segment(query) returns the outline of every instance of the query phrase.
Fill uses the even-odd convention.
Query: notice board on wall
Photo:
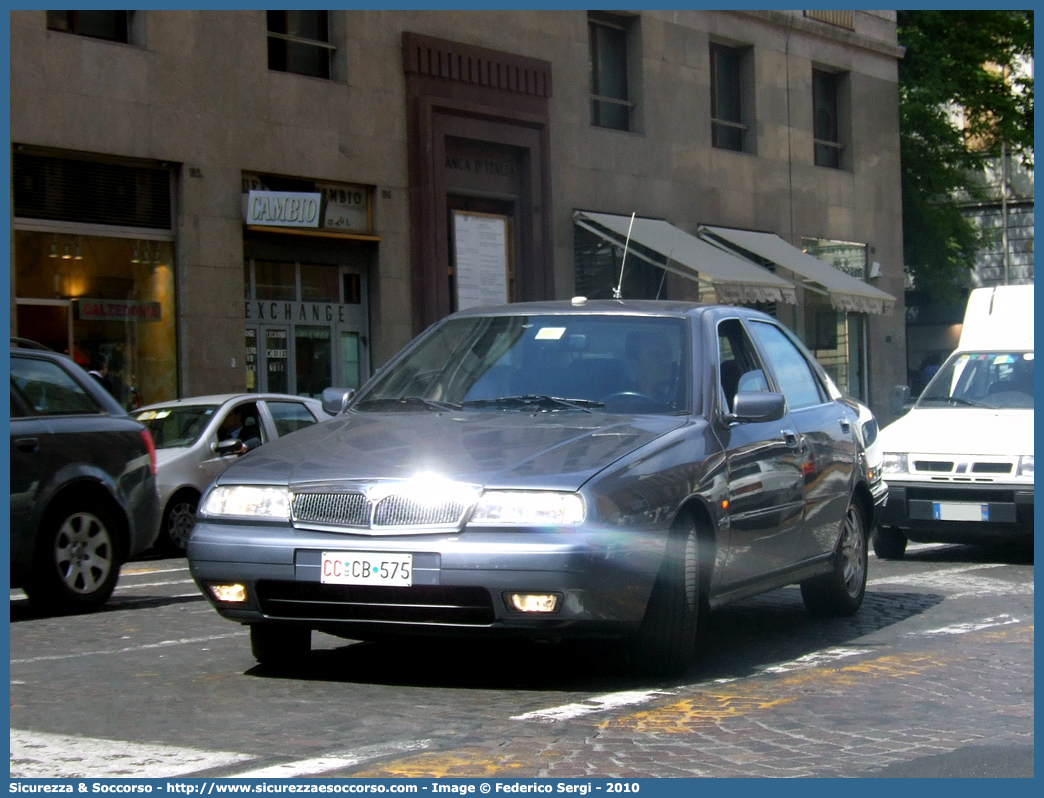
[[[502,215],[457,211],[453,211],[454,233],[454,260],[458,309],[508,302],[509,240],[509,217]]]

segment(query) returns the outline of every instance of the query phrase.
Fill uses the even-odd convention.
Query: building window
[[[621,130],[630,130],[632,123],[631,116],[634,105],[629,96],[628,81],[628,30],[623,22],[604,17],[588,16],[589,40],[591,108],[591,125]]]
[[[842,164],[842,147],[840,133],[840,112],[839,91],[841,76],[837,73],[813,69],[812,73],[814,161],[817,166],[821,166],[840,169]]]
[[[268,38],[268,69],[329,79],[331,56],[335,49],[329,42],[328,11],[271,11],[267,12]]]
[[[124,43],[129,42],[129,15],[133,12],[123,11],[85,10],[75,11],[52,11],[47,11],[47,29]]]
[[[712,145],[717,148],[739,151],[748,151],[746,139],[749,126],[746,118],[744,96],[744,63],[747,49],[712,43],[710,47],[712,137]]]

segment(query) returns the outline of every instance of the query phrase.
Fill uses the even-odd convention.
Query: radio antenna
[[[626,260],[633,223],[635,218],[635,214],[633,211],[629,225],[622,258],[620,274],[618,285],[613,292],[613,299],[622,299],[622,284]]]
[[[666,276],[667,272],[667,268],[670,264],[673,253],[673,246],[669,255],[668,255],[666,263],[662,270],[663,272],[656,296],[656,299],[659,300],[660,296]]]

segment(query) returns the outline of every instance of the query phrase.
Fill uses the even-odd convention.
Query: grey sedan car
[[[191,573],[219,614],[250,626],[253,655],[264,665],[280,668],[303,661],[312,629],[361,640],[420,635],[510,635],[549,640],[571,637],[622,637],[648,672],[683,674],[693,661],[700,612],[795,582],[812,614],[849,615],[862,604],[867,574],[867,535],[877,511],[856,407],[843,401],[811,354],[773,317],[742,308],[661,302],[575,300],[571,302],[523,303],[454,313],[428,330],[367,382],[338,418],[262,448],[224,471],[204,497],[188,550]]]
[[[149,405],[135,411],[133,416],[150,430],[157,450],[158,482],[162,512],[158,537],[159,545],[170,553],[183,553],[195,521],[196,510],[200,497],[216,476],[247,450],[332,417],[323,410],[320,400],[292,395],[239,393],[194,397]]]
[[[156,536],[159,514],[154,447],[149,432],[137,422],[86,372],[67,357],[13,338],[10,354],[11,587],[24,589],[33,605],[49,612],[81,612],[99,609],[113,593],[123,562],[151,546]]]

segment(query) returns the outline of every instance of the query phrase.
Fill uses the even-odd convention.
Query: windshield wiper
[[[378,407],[382,406],[399,407],[420,406],[437,411],[453,411],[461,409],[460,405],[438,401],[417,396],[407,396],[364,400],[357,405],[355,409],[363,409],[370,406]]]
[[[992,407],[991,405],[961,397],[949,396],[944,397],[922,397],[918,403],[937,403],[958,405],[982,408],[988,408]]]
[[[526,408],[530,407],[555,408],[566,408],[591,412],[589,408],[599,408],[604,406],[602,402],[584,399],[569,399],[544,395],[529,394],[525,395],[487,399],[470,400],[462,403],[462,407],[511,407]]]

